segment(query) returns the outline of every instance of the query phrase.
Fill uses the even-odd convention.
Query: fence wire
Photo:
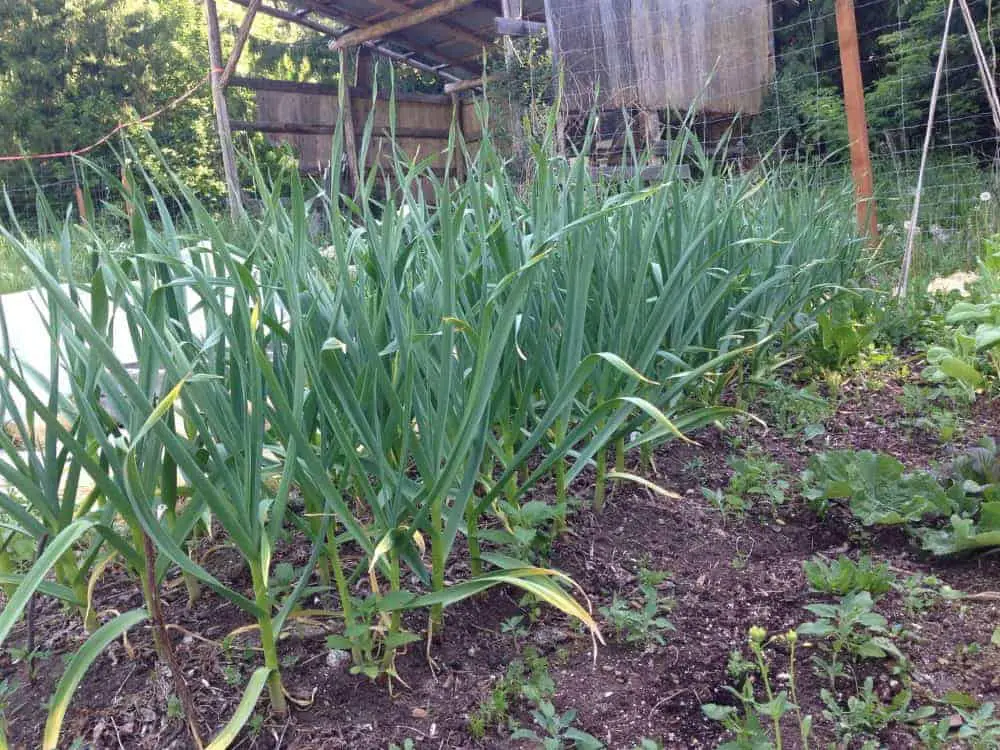
[[[615,153],[626,129],[638,140],[669,141],[679,120],[692,108],[696,132],[708,147],[728,139],[727,158],[748,167],[763,159],[811,171],[816,179],[841,187],[851,176],[835,0],[549,0],[549,51],[561,69],[570,141],[594,104],[601,112],[601,125],[592,159]],[[909,222],[947,5],[933,0],[858,0],[854,2],[880,227],[887,248],[900,248]],[[970,34],[956,4],[949,37],[921,204],[918,262],[936,269],[968,263],[977,254],[982,238],[998,230],[1000,215],[998,138],[972,47]],[[993,0],[968,0],[978,35],[995,72],[1000,35],[993,18]]]

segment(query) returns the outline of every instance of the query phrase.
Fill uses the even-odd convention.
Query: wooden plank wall
[[[234,121],[233,130],[264,132],[273,143],[289,143],[298,155],[301,171],[308,173],[321,173],[329,168],[332,152],[332,138],[340,113],[336,86],[256,79],[233,78],[230,85],[256,91],[257,118],[252,122]],[[431,157],[431,166],[440,176],[444,174],[447,163],[449,139],[455,108],[452,97],[420,94],[396,94],[396,144],[389,137],[390,117],[390,100],[382,97],[373,100],[370,91],[352,87],[350,100],[359,145],[370,118],[372,127],[372,136],[363,167],[367,168],[377,163],[387,166],[395,149],[408,158],[421,160]],[[481,128],[473,104],[460,100],[461,119],[467,140],[475,143],[481,135]]]

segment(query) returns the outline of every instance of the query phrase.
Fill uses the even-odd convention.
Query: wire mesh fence
[[[763,159],[812,172],[815,178],[839,185],[851,178],[836,0],[548,0],[549,52],[563,74],[563,100],[571,136],[595,105],[603,119],[590,157],[602,158],[601,147],[617,137],[619,152],[623,132],[663,147],[680,119],[693,111],[695,130],[705,145],[727,144],[722,157],[746,167]],[[931,102],[932,87],[949,6],[940,0],[854,0],[854,9],[880,229],[887,249],[900,249],[909,225]],[[974,53],[971,34],[956,5],[947,35],[941,84],[923,184],[916,257],[919,269],[933,271],[966,264],[975,256],[982,237],[998,229],[998,135]],[[998,34],[993,17],[993,0],[968,0],[971,18],[991,68],[996,71]]]

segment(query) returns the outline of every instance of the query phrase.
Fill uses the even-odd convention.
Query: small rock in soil
[[[345,669],[351,663],[351,653],[345,650],[334,649],[329,652],[326,657],[326,663],[328,667],[337,670]]]

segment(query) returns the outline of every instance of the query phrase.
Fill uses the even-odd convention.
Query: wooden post
[[[465,172],[466,168],[463,146],[464,142],[464,105],[461,98],[458,93],[451,94],[453,109],[453,117],[456,130],[454,147],[452,155],[455,165],[455,174],[458,182],[463,182],[466,176]]]
[[[262,0],[250,0],[246,14],[234,41],[234,45],[220,79],[219,85],[224,89],[228,86],[229,80],[233,74],[241,56],[251,30],[254,19],[262,3]]]
[[[351,195],[356,195],[361,186],[361,173],[354,121],[350,82],[348,78],[348,70],[346,52],[342,48],[339,52],[340,72],[340,79],[338,83],[339,105],[339,116],[343,118],[344,128],[344,147],[346,154],[351,182]],[[339,165],[333,165],[334,169],[339,169]]]
[[[211,69],[211,86],[222,157],[225,180],[229,199],[230,214],[234,221],[242,217],[244,213],[239,179],[224,87],[220,84],[224,71],[217,8],[215,0],[205,0],[208,29],[209,53]]]
[[[134,207],[131,198],[131,187],[126,164],[122,164],[120,172],[120,176],[123,189],[126,195],[125,204],[126,215],[131,219],[134,214]]]
[[[89,223],[86,205],[84,198],[83,192],[79,183],[75,181],[74,188],[74,193],[78,212],[82,224],[86,225]]]
[[[851,164],[857,202],[857,217],[859,233],[867,236],[872,244],[878,241],[877,210],[874,198],[873,175],[870,154],[858,39],[854,4],[854,0],[836,0],[835,8],[843,82],[845,107],[850,145]]]
[[[640,108],[638,115],[638,120],[643,140],[643,149],[646,153],[650,165],[660,164],[661,162],[658,156],[654,151],[655,146],[659,142],[662,131],[662,125],[658,111],[644,108]]]

